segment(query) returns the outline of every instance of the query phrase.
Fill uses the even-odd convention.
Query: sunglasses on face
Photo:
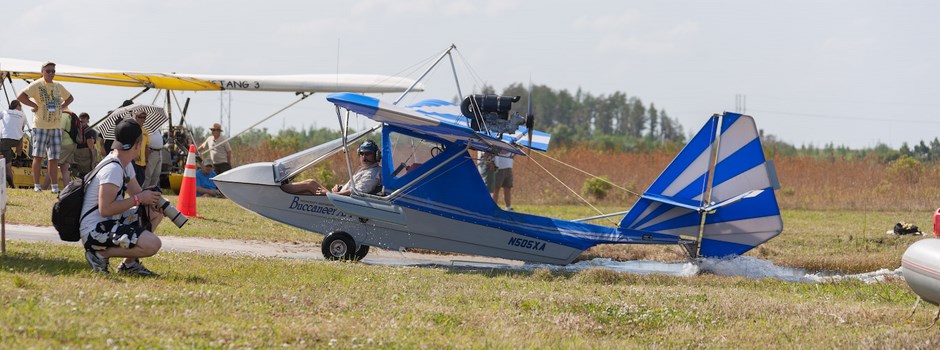
[[[48,69],[43,71],[46,73],[54,73],[57,71],[53,69],[49,70]]]
[[[361,151],[357,153],[360,155],[372,155],[375,153],[371,152],[365,152]]]

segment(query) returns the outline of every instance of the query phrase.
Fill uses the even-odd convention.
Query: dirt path
[[[241,240],[233,240],[164,236],[160,236],[165,251],[242,256],[247,256],[313,260],[323,260],[320,245],[306,243],[298,244],[277,243]],[[523,264],[518,261],[484,257],[460,255],[436,255],[384,250],[373,247],[363,262],[369,264],[392,265],[457,265],[461,266],[486,265],[502,265],[517,266]],[[7,240],[11,240],[75,245],[77,250],[81,248],[79,243],[61,241],[53,227],[18,225],[6,225]]]

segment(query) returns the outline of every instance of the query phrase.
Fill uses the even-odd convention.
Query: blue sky
[[[485,83],[500,89],[514,82],[533,82],[571,91],[579,89],[598,95],[621,91],[656,105],[681,122],[687,132],[696,131],[710,114],[736,110],[735,95],[746,95],[746,112],[756,118],[758,127],[792,144],[871,146],[881,142],[895,147],[940,136],[940,47],[938,43],[940,3],[928,1],[556,1],[498,1],[460,2],[427,0],[299,1],[254,1],[246,4],[230,1],[100,1],[52,0],[6,3],[0,29],[8,38],[0,56],[36,60],[54,60],[63,64],[125,70],[217,74],[288,74],[339,73],[402,74],[454,43],[475,74],[461,76],[464,93]],[[238,132],[296,99],[292,94],[232,92],[231,129]],[[286,126],[336,127],[336,116],[323,95],[316,95],[261,125],[273,130]],[[76,100],[72,108],[100,116],[138,91],[132,89],[71,84]],[[185,92],[176,96],[192,98],[189,118],[195,125],[208,126],[220,119],[220,94],[216,92]],[[429,91],[414,98],[450,98],[457,94],[448,70],[438,70],[428,82]],[[150,102],[151,94],[137,101]]]

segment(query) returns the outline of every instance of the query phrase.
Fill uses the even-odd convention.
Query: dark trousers
[[[229,163],[225,162],[224,163],[220,163],[214,164],[214,170],[215,170],[217,174],[221,174],[231,169],[231,165]]]

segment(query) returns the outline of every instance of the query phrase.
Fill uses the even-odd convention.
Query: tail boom
[[[740,255],[776,236],[783,230],[782,221],[774,192],[776,178],[772,166],[765,159],[756,126],[750,116],[727,112],[722,115],[714,115],[655,181],[619,224],[622,229],[652,232],[679,237],[695,237],[698,245],[690,253],[694,256],[717,256]]]

